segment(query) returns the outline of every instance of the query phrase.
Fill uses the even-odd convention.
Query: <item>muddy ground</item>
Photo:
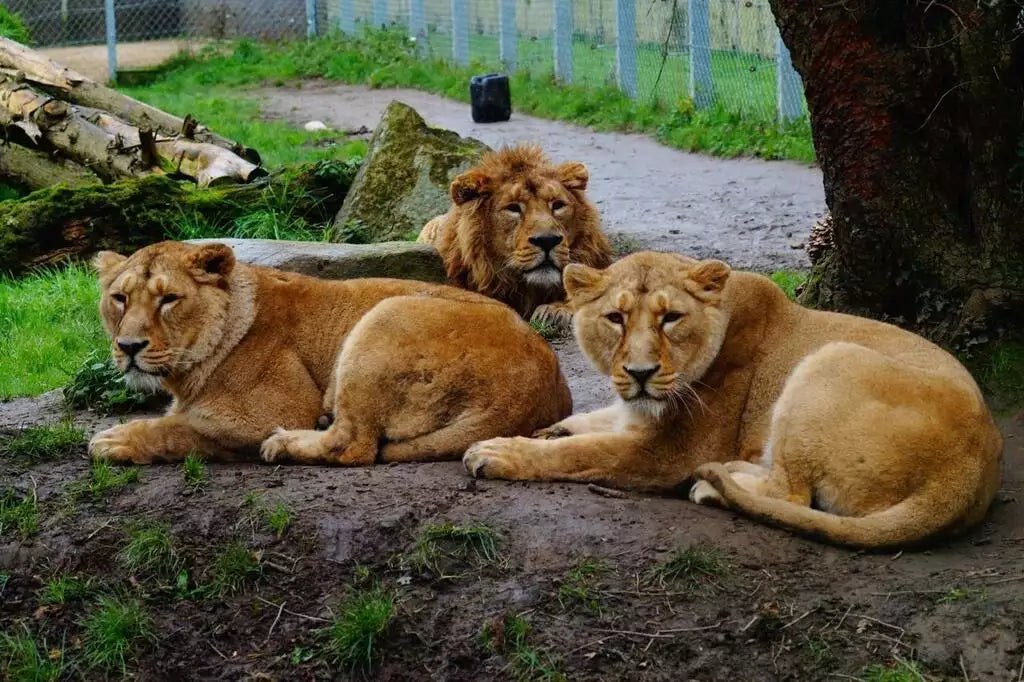
[[[686,252],[696,256],[722,258],[737,267],[765,270],[810,266],[801,245],[814,222],[825,212],[821,172],[817,168],[793,162],[717,158],[669,149],[644,136],[595,132],[586,128],[514,113],[510,122],[478,125],[471,120],[469,105],[415,90],[373,90],[366,87],[307,81],[296,87],[268,88],[255,93],[263,102],[266,116],[299,124],[318,119],[335,130],[373,130],[388,103],[396,99],[415,107],[430,123],[476,138],[493,147],[520,142],[538,142],[555,160],[582,160],[590,170],[589,196],[598,204],[606,230],[627,235],[632,247]]]
[[[39,535],[23,543],[9,536],[0,540],[0,567],[12,575],[3,591],[0,619],[27,624],[52,643],[64,641],[73,661],[87,603],[41,610],[34,590],[54,575],[94,576],[106,586],[142,598],[154,616],[158,639],[144,646],[133,668],[140,679],[326,679],[336,675],[316,652],[316,635],[359,576],[397,590],[399,607],[371,678],[389,680],[475,680],[515,678],[510,658],[480,644],[481,629],[508,614],[520,614],[530,626],[528,644],[573,680],[824,680],[863,675],[864,667],[918,659],[921,670],[940,679],[1017,680],[1024,656],[1024,420],[1011,414],[1000,421],[1007,438],[1005,485],[988,521],[968,537],[923,551],[873,556],[831,548],[672,496],[605,497],[582,485],[471,481],[457,462],[347,469],[210,464],[208,484],[198,493],[190,492],[177,465],[143,468],[139,480],[103,502],[68,505],[61,497],[69,484],[89,474],[83,447],[63,460],[30,466],[0,457],[0,477],[23,492],[35,487],[43,510]],[[191,588],[206,581],[216,551],[238,538],[266,561],[261,578],[240,594],[224,598],[189,597],[126,574],[115,558],[129,522],[143,517],[167,522],[183,548]],[[501,534],[500,560],[455,568],[456,578],[440,579],[410,566],[408,558],[425,523],[488,523]],[[652,579],[652,570],[672,555],[699,542],[720,556],[729,569],[696,588]],[[570,343],[557,345],[580,410],[603,405],[610,391]],[[63,413],[59,395],[53,393],[0,406],[0,432],[59,420]],[[264,528],[243,502],[250,491],[260,493],[268,505],[283,502],[297,517],[281,539]],[[603,566],[581,599],[558,598],[572,570],[589,557]],[[113,420],[81,411],[74,419],[90,433]]]

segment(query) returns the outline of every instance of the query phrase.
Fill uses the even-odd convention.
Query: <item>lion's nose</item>
[[[149,340],[125,339],[117,339],[117,345],[124,353],[130,357],[133,357],[142,350],[149,344]]]
[[[651,377],[656,374],[660,368],[660,364],[655,364],[657,365],[641,368],[624,366],[624,371],[632,377],[637,382],[638,386],[643,387],[649,379]]]
[[[528,241],[539,248],[546,252],[550,251],[564,240],[561,235],[553,234],[545,234],[542,235],[530,237]]]

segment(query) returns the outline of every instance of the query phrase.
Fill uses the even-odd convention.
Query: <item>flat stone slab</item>
[[[327,279],[347,279],[369,277],[383,277],[435,282],[447,280],[443,264],[436,250],[430,245],[400,241],[375,243],[366,245],[253,239],[198,239],[188,243],[222,243],[231,247],[239,261],[251,265],[260,265]]]

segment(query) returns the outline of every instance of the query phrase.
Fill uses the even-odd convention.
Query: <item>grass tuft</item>
[[[485,650],[493,654],[503,655],[508,662],[512,677],[520,682],[532,681],[541,682],[564,682],[567,678],[560,670],[559,661],[547,651],[530,646],[528,642],[530,627],[526,620],[519,616],[508,615],[504,618],[487,623],[478,636],[478,640]]]
[[[176,574],[183,562],[173,537],[166,524],[150,521],[144,521],[133,525],[129,528],[127,541],[118,554],[118,558],[122,566],[132,575],[145,575],[163,578],[170,578]]]
[[[85,443],[85,434],[81,429],[75,428],[70,421],[64,421],[57,425],[33,427],[25,429],[0,445],[0,452],[16,458],[20,458],[35,464],[40,461],[58,459],[74,453]]]
[[[92,460],[88,479],[75,481],[69,484],[66,489],[66,496],[71,504],[86,500],[96,503],[104,501],[114,492],[126,486],[137,482],[139,478],[139,470],[134,467],[115,467],[104,460]]]
[[[564,334],[558,326],[549,322],[540,320],[531,320],[529,323],[530,327],[546,340],[550,342],[563,338]]]
[[[559,587],[557,594],[558,601],[563,610],[569,610],[577,605],[582,606],[591,611],[599,612],[601,604],[600,594],[596,592],[594,583],[607,568],[606,562],[586,556],[567,575]]]
[[[778,270],[769,274],[770,279],[782,289],[790,300],[796,301],[797,292],[807,281],[809,273],[803,271],[789,270]]]
[[[865,667],[857,674],[855,678],[868,682],[921,682],[926,679],[917,662],[898,659],[886,665],[876,664]]]
[[[186,455],[182,465],[183,476],[185,484],[192,492],[199,492],[206,482],[207,478],[207,468],[205,460],[194,452],[191,452]]]
[[[330,625],[317,631],[321,641],[321,652],[337,670],[352,673],[369,671],[380,655],[381,641],[386,635],[395,615],[395,595],[378,587],[352,593],[338,608],[338,612]]]
[[[141,604],[135,600],[122,600],[114,597],[106,596],[100,598],[95,609],[82,621],[82,653],[88,668],[102,670],[108,673],[117,671],[125,677],[128,662],[133,659],[141,645],[148,641],[155,640],[150,617]]]
[[[278,502],[274,507],[264,510],[267,525],[280,539],[294,521],[294,516],[283,502]]]
[[[62,575],[46,582],[36,593],[38,601],[43,604],[63,605],[77,599],[81,599],[89,595],[93,588],[91,580],[68,575]]]
[[[485,524],[455,525],[447,522],[426,524],[420,532],[412,557],[413,565],[439,579],[455,579],[460,575],[453,572],[456,568],[471,565],[479,567],[496,562],[500,559],[498,548],[500,537],[494,529]]]
[[[13,489],[8,489],[0,499],[0,537],[10,536],[15,533],[23,539],[27,539],[34,535],[38,530],[39,507],[37,497],[34,489],[23,497],[19,497]]]
[[[652,576],[662,587],[671,584],[689,594],[699,594],[711,592],[721,587],[719,581],[728,576],[730,568],[719,550],[701,543],[697,543],[681,551],[674,552],[667,561],[653,569]]]
[[[225,545],[217,555],[210,570],[210,578],[206,588],[207,593],[217,596],[228,596],[242,591],[250,584],[256,581],[262,574],[261,553],[252,551],[241,542],[236,540]]]
[[[41,648],[27,630],[23,633],[0,632],[0,668],[4,673],[4,679],[22,682],[49,682],[59,680],[63,670],[63,650],[56,648],[48,650],[44,642]]]

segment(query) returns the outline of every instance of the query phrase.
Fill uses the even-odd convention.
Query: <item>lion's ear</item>
[[[189,267],[193,276],[199,283],[211,283],[221,281],[231,273],[236,262],[234,254],[230,247],[221,243],[211,243],[200,245],[190,256]]]
[[[719,292],[723,289],[731,271],[730,267],[724,262],[712,259],[698,261],[687,274],[688,278],[694,282],[702,292],[710,294]]]
[[[573,161],[563,164],[557,168],[560,180],[567,189],[574,190],[585,190],[587,186],[589,178],[589,173],[585,165],[580,162]]]
[[[99,275],[103,275],[109,272],[127,260],[127,257],[112,251],[102,251],[95,254],[92,260],[92,265]]]
[[[604,281],[604,271],[577,263],[570,263],[563,270],[563,282],[567,295],[570,300],[577,298],[596,288]]]
[[[472,169],[456,177],[450,187],[451,196],[454,203],[458,205],[480,198],[489,194],[493,191],[493,180],[487,173],[479,169]]]

